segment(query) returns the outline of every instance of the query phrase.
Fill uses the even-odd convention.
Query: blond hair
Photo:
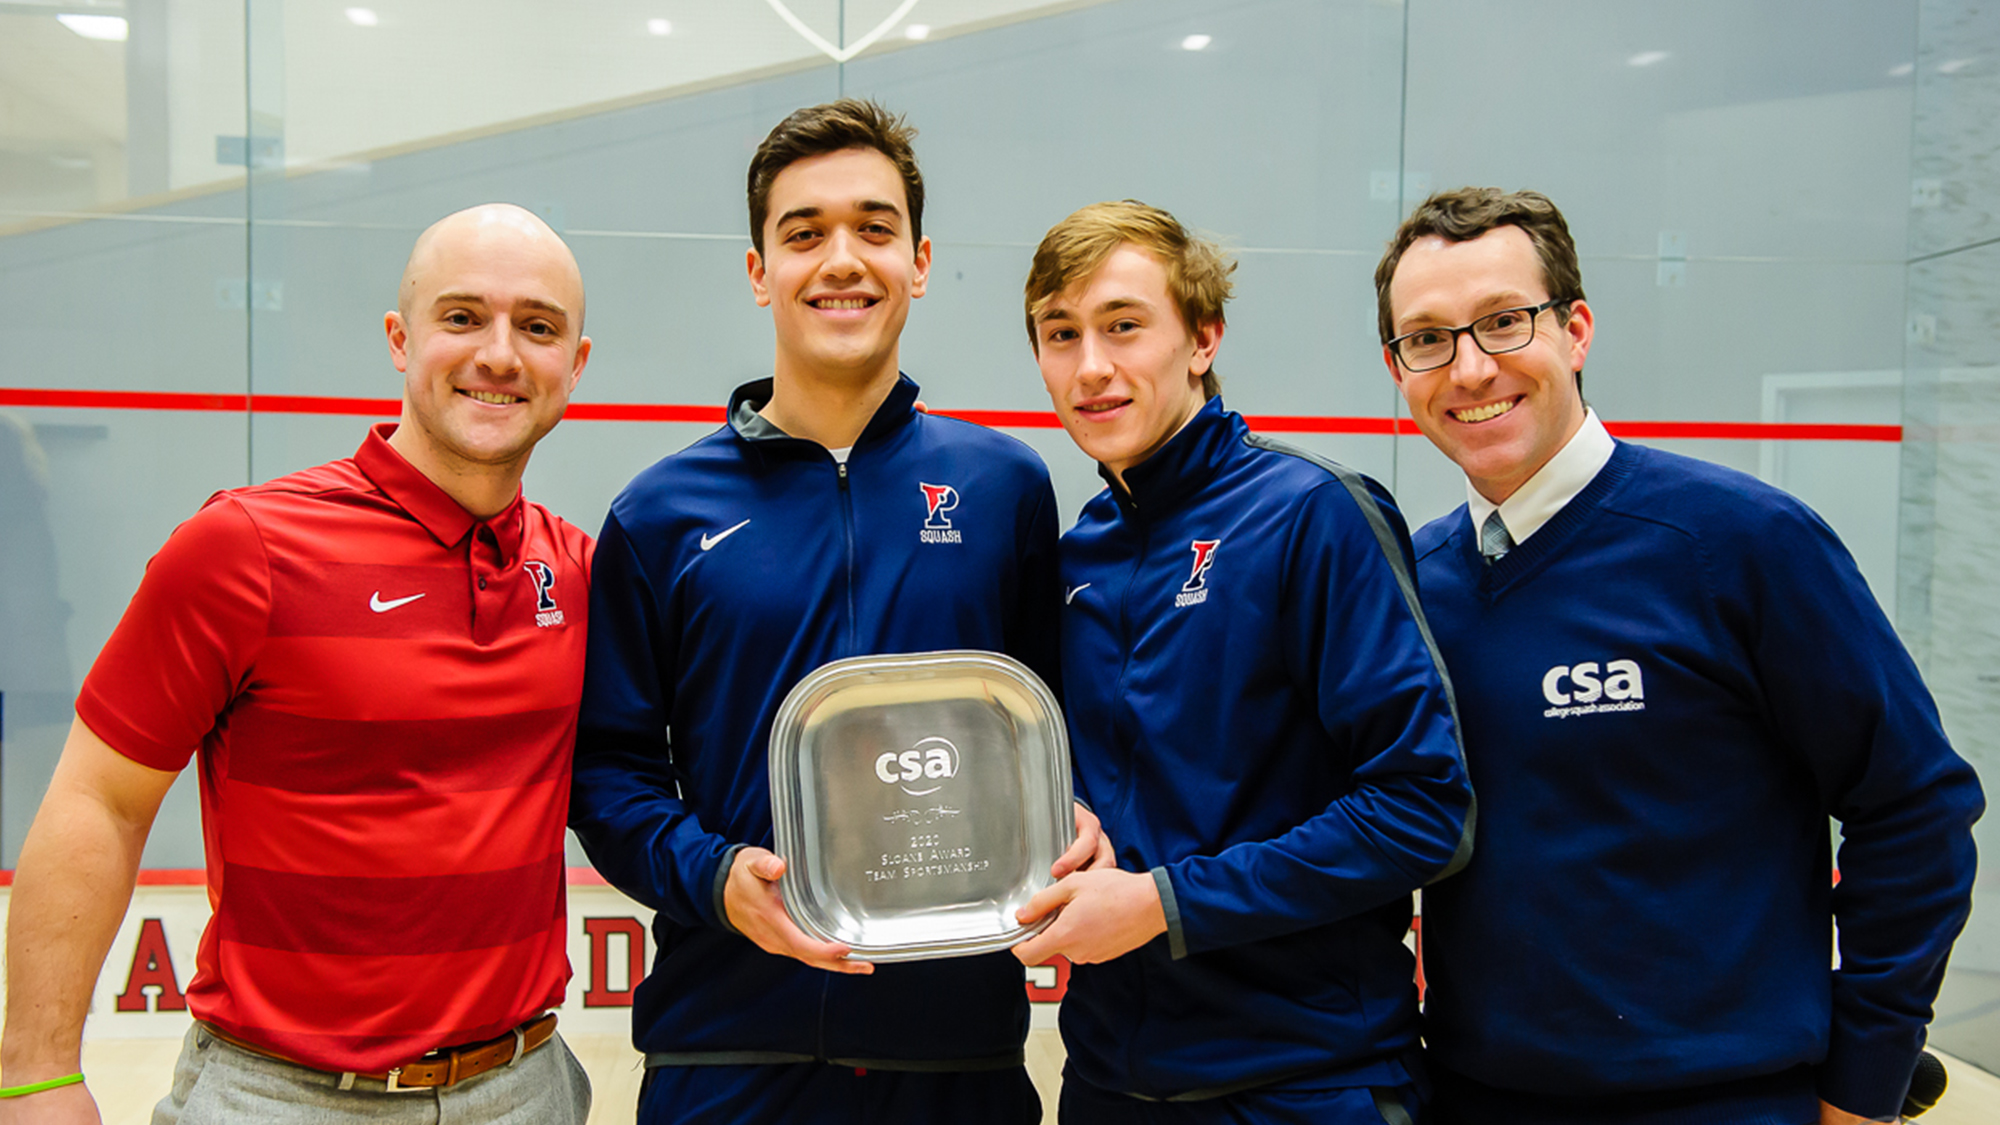
[[[1131,245],[1153,256],[1166,268],[1168,293],[1190,333],[1206,325],[1225,323],[1224,306],[1233,294],[1232,275],[1238,265],[1215,244],[1190,233],[1174,216],[1164,210],[1133,200],[1094,203],[1076,211],[1050,229],[1037,248],[1025,286],[1026,331],[1038,350],[1037,322],[1065,289],[1090,279],[1121,246]],[[1213,398],[1220,392],[1220,380],[1212,365],[1201,378],[1204,397]]]

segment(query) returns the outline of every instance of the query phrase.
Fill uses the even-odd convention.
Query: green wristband
[[[66,1086],[78,1084],[84,1082],[84,1074],[79,1073],[40,1082],[10,1087],[0,1087],[0,1099],[20,1097]]]

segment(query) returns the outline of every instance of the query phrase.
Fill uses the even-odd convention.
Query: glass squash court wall
[[[919,125],[937,263],[905,336],[904,365],[938,409],[1047,413],[1019,315],[1020,282],[1040,233],[1083,202],[1131,196],[1163,205],[1230,244],[1243,264],[1220,365],[1229,402],[1281,436],[1384,479],[1417,525],[1462,500],[1461,478],[1425,441],[1404,430],[1375,336],[1371,269],[1400,215],[1431,189],[1471,182],[1543,189],[1570,215],[1599,329],[1586,389],[1619,432],[1759,474],[1799,494],[1835,524],[1932,679],[1955,740],[1997,780],[1992,537],[1999,344],[2000,20],[1969,0],[1511,0],[824,0],[551,4],[522,0],[33,0],[0,4],[0,438],[0,864],[10,867],[58,753],[75,690],[161,540],[209,494],[347,454],[399,391],[379,327],[411,239],[442,213],[490,199],[522,203],[565,232],[585,271],[596,350],[570,417],[544,444],[529,473],[528,494],[589,529],[633,472],[710,429],[730,388],[769,370],[769,326],[744,284],[743,170],[755,142],[791,108],[848,93],[879,98]],[[1939,1042],[2000,1068],[2000,923],[1976,913],[1939,1011]],[[152,867],[200,865],[195,800],[185,783],[170,798],[146,857]],[[1092,468],[1056,429],[1011,427],[1045,456],[1071,512],[1098,486]]]

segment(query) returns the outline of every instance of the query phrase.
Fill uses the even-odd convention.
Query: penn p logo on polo
[[[1619,658],[1602,664],[1592,661],[1553,666],[1544,674],[1541,687],[1544,698],[1550,705],[1544,712],[1544,718],[1565,718],[1593,714],[1637,711],[1645,709],[1643,675],[1637,661]]]
[[[530,576],[534,584],[537,596],[535,620],[538,627],[550,627],[564,624],[565,617],[554,596],[556,577],[554,570],[543,561],[528,561],[523,564],[523,568]]]
[[[1177,608],[1201,604],[1207,599],[1206,575],[1213,564],[1220,539],[1210,540],[1192,540],[1191,547],[1194,557],[1191,574],[1177,595],[1174,603]]]
[[[949,739],[933,736],[921,739],[910,748],[899,753],[892,751],[881,754],[875,761],[875,773],[884,784],[896,785],[910,796],[924,796],[937,792],[946,780],[956,776],[960,763],[959,749]]]
[[[926,543],[962,543],[961,531],[955,529],[947,513],[955,510],[959,502],[959,495],[954,486],[925,483],[919,483],[926,505],[926,518],[920,533],[920,541]]]

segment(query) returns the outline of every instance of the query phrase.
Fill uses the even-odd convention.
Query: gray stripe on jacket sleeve
[[[1419,630],[1441,680],[1453,722],[1453,731],[1462,770],[1466,768],[1462,729],[1454,687],[1420,603],[1413,574],[1406,565],[1399,542],[1363,476],[1339,463],[1253,433],[1246,439],[1252,446],[1304,459],[1326,470],[1341,482],[1367,520]],[[1471,859],[1478,809],[1476,791],[1471,798],[1460,839],[1449,862],[1426,883],[1436,883],[1462,870]]]
[[[730,845],[722,855],[712,882],[712,902],[714,911],[721,928],[726,932],[741,935],[728,918],[725,901],[725,893],[727,882],[736,855],[748,845],[738,843]]]
[[[1188,956],[1181,916],[1169,874],[1165,866],[1152,868],[1151,874],[1154,879],[1166,920],[1171,960],[1179,960]]]

